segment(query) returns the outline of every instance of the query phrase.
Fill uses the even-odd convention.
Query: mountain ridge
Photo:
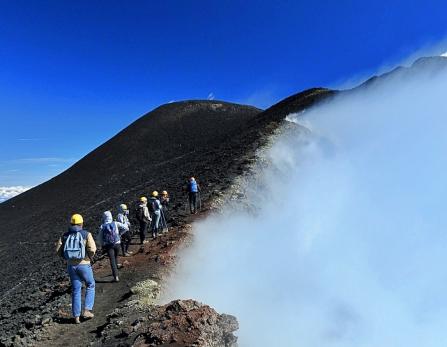
[[[411,74],[422,72],[427,74],[434,73],[438,73],[440,69],[444,69],[447,68],[447,57],[443,56],[428,56],[426,57],[421,57],[417,59],[408,67],[404,66],[398,66],[391,70],[380,75],[376,75],[369,78],[358,86],[357,86],[349,90],[355,90],[360,88],[369,86],[375,83],[391,77],[402,76],[400,77],[405,77]]]

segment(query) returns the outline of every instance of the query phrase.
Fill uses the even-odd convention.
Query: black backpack
[[[137,207],[135,210],[135,215],[137,220],[139,221],[143,221],[144,219],[144,212],[142,207],[138,206]]]

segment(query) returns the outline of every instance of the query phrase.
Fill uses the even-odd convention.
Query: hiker
[[[143,245],[143,243],[148,243],[145,239],[146,232],[149,224],[151,220],[151,218],[147,205],[147,198],[143,196],[143,197],[140,198],[140,202],[137,208],[136,213],[136,217],[139,222],[139,224],[140,244]]]
[[[119,282],[118,272],[118,268],[121,264],[118,264],[118,257],[120,248],[121,238],[122,234],[129,231],[128,225],[118,222],[113,221],[112,213],[109,211],[105,211],[103,214],[103,222],[100,228],[98,235],[98,243],[102,246],[103,250],[108,254],[112,271],[113,278],[113,282]]]
[[[162,207],[162,218],[164,219],[165,223],[166,224],[170,219],[168,209],[170,201],[170,198],[168,192],[165,190],[163,190],[160,199],[160,203]],[[167,226],[167,225],[164,226],[168,227]]]
[[[152,238],[154,239],[158,236],[159,226],[161,214],[161,208],[162,208],[159,200],[158,199],[158,193],[157,191],[153,191],[151,195],[151,197],[148,202],[148,208],[151,215],[152,222],[151,225]]]
[[[56,245],[56,250],[57,254],[63,257],[67,262],[67,268],[72,287],[72,313],[76,324],[80,324],[81,308],[81,299],[82,283],[84,282],[86,287],[85,294],[85,299],[84,310],[82,316],[85,319],[90,319],[94,317],[92,310],[94,305],[95,295],[95,282],[91,265],[91,260],[95,254],[96,250],[96,245],[91,233],[83,229],[83,217],[78,214],[74,214],[71,218],[70,225],[68,229],[58,241]]]
[[[131,242],[132,238],[130,227],[130,224],[128,216],[129,215],[129,211],[126,204],[120,204],[118,210],[119,212],[117,216],[117,221],[128,226],[129,230],[125,232],[121,235],[121,245],[122,253],[124,257],[128,257],[132,255],[133,252],[129,251],[129,246]]]
[[[167,210],[169,203],[170,200],[168,192],[165,190],[163,190],[160,198],[160,202],[163,208]]]
[[[197,212],[197,195],[198,195],[200,191],[200,187],[196,181],[194,177],[191,177],[188,183],[187,192],[188,190],[188,196],[190,211],[191,214],[196,214]]]

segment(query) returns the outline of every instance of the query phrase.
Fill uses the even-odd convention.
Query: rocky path
[[[123,268],[119,270],[120,283],[112,283],[111,271],[108,258],[104,258],[93,265],[96,282],[96,293],[94,311],[95,317],[78,325],[74,324],[71,316],[70,295],[66,293],[63,303],[54,317],[53,322],[43,327],[35,346],[77,346],[102,345],[99,341],[101,331],[107,322],[107,316],[116,308],[124,304],[130,296],[130,288],[138,282],[149,278],[160,282],[172,267],[175,259],[175,252],[185,239],[189,237],[189,223],[181,227],[172,228],[169,232],[164,234],[144,245],[144,250],[139,247],[137,237],[134,237],[131,248],[134,253],[131,257],[120,257],[119,261],[123,264]]]

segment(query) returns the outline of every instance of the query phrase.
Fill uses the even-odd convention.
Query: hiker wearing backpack
[[[125,232],[121,235],[121,247],[123,256],[126,257],[131,256],[132,252],[128,250],[132,239],[130,228],[130,224],[128,216],[129,212],[126,204],[120,204],[118,210],[119,212],[117,216],[117,221],[123,224],[127,225],[129,230]]]
[[[153,191],[151,195],[151,197],[148,202],[148,208],[151,215],[152,222],[151,225],[151,230],[153,239],[154,239],[158,236],[160,217],[161,219],[161,211],[162,207],[160,202],[158,199],[158,193],[157,191]]]
[[[102,247],[104,251],[108,254],[112,271],[113,278],[113,282],[119,282],[118,273],[118,258],[120,247],[121,239],[121,235],[129,230],[128,225],[118,222],[114,222],[112,215],[110,211],[105,211],[103,214],[103,222],[100,228],[98,235],[98,242]]]
[[[192,214],[196,214],[197,212],[197,195],[198,195],[200,191],[200,187],[194,177],[191,177],[188,183],[187,189],[188,193],[188,197],[190,212]]]
[[[57,254],[63,257],[67,262],[67,268],[72,287],[72,313],[76,324],[80,324],[81,310],[81,299],[82,283],[86,284],[84,310],[82,316],[85,320],[95,317],[92,312],[95,296],[95,282],[91,265],[91,261],[96,251],[96,244],[91,234],[83,229],[83,217],[78,214],[74,214],[71,218],[69,230],[57,241],[56,250]]]
[[[140,244],[143,245],[143,243],[148,243],[145,239],[148,226],[151,221],[151,217],[147,206],[147,198],[143,196],[143,197],[140,198],[140,202],[136,210],[136,217],[139,223]]]

